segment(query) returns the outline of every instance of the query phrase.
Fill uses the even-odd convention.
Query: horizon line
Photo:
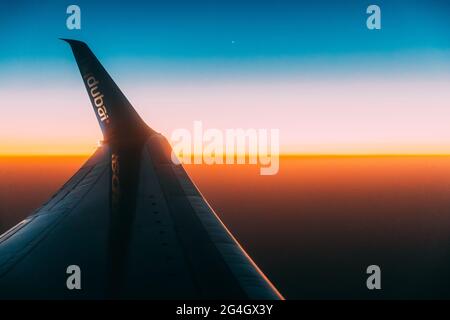
[[[279,153],[279,157],[411,157],[444,156],[450,156],[450,152],[448,153]],[[7,157],[73,157],[91,157],[94,153],[39,153],[9,153],[1,154],[0,152],[0,157],[6,158]]]

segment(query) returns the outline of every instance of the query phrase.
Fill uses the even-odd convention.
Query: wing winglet
[[[84,41],[60,38],[71,46],[74,55],[95,113],[100,126],[102,130],[105,141],[133,139],[138,135],[146,134],[154,132],[143,121],[111,77]]]

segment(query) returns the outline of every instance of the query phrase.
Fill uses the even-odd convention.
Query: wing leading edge
[[[32,215],[0,237],[0,298],[71,298],[75,299],[128,298],[174,299],[284,299],[281,295],[243,249],[224,225],[190,179],[182,166],[171,162],[171,148],[166,139],[145,124],[86,44],[73,40],[66,40],[71,46],[103,134],[105,142],[78,172],[45,204]],[[70,265],[78,265],[82,272],[82,290],[68,290],[66,269]]]

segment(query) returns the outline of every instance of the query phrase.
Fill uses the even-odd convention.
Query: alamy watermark
[[[81,290],[81,270],[79,266],[77,265],[69,265],[66,269],[66,274],[70,275],[66,278],[66,285],[67,289],[72,290]]]
[[[366,13],[369,14],[369,15],[366,21],[366,25],[369,30],[380,30],[381,28],[381,10],[379,6],[377,5],[369,5],[366,10]]]
[[[184,128],[180,128],[173,131],[171,136],[172,152],[172,161],[177,164],[181,163],[188,164],[245,164],[260,165],[260,175],[274,175],[278,173],[279,167],[279,129],[230,129],[222,130],[211,128],[204,130],[202,121],[194,121],[193,126],[193,131]]]
[[[79,6],[77,5],[72,4],[67,7],[66,12],[69,15],[66,20],[66,25],[67,29],[72,30],[80,30],[81,28],[81,10]]]
[[[366,285],[369,290],[381,290],[381,268],[377,265],[371,265],[367,267],[366,272],[369,276],[366,281]]]

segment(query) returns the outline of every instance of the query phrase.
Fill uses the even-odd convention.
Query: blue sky
[[[321,55],[325,56],[361,54],[387,54],[401,51],[448,50],[450,46],[450,4],[446,1],[376,1],[382,10],[382,31],[368,32],[365,26],[365,8],[373,2],[363,1],[279,1],[174,1],[132,1],[121,2],[79,1],[73,2],[45,1],[16,1],[12,4],[1,3],[0,24],[2,32],[2,42],[0,56],[2,64],[16,60],[61,59],[62,44],[55,40],[59,37],[70,37],[83,39],[108,53],[108,57],[129,57],[175,59],[244,59],[288,57],[299,58]],[[82,31],[70,31],[65,28],[66,8],[71,3],[80,5],[82,12]]]
[[[0,3],[0,28],[2,35],[0,46],[0,82],[26,76],[32,81],[51,81],[45,76],[52,75],[52,79],[66,80],[72,65],[72,57],[68,55],[66,45],[56,39],[60,37],[74,38],[86,41],[105,65],[114,64],[123,77],[144,77],[150,81],[168,77],[172,79],[199,77],[258,77],[288,77],[302,73],[311,76],[337,73],[342,75],[369,72],[382,74],[386,72],[441,73],[450,70],[450,4],[446,1],[319,1],[213,1],[128,1],[124,2],[84,1],[19,1],[12,4]],[[366,7],[374,2],[382,9],[382,31],[369,31],[366,27]],[[65,25],[66,9],[70,3],[81,6],[82,30],[68,30]]]

